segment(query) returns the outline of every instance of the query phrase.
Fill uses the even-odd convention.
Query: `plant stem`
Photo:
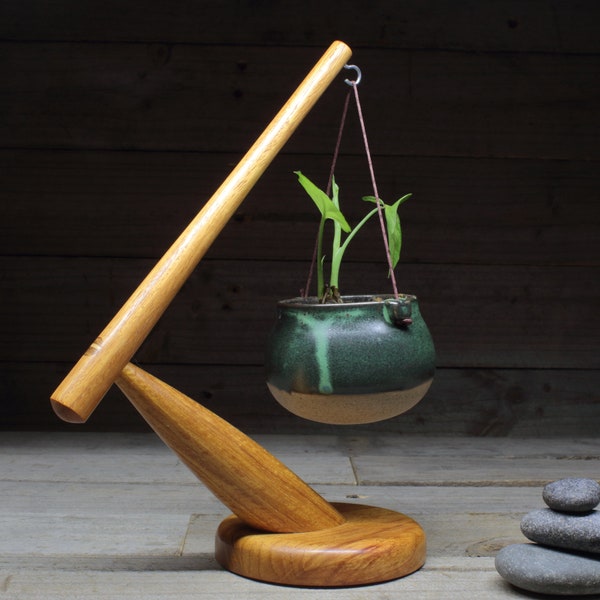
[[[334,232],[332,244],[332,263],[329,286],[337,288],[339,287],[338,277],[339,269],[339,264],[338,267],[337,272],[334,273],[334,261],[339,252],[341,243],[341,225],[336,221],[334,221]],[[339,208],[339,189],[334,180],[332,180],[333,188],[332,201],[337,208]]]
[[[322,247],[323,236],[326,219],[322,216],[319,226],[318,240],[317,245],[317,255],[316,259],[317,263],[317,295],[319,298],[323,296],[325,289],[324,281]]]
[[[342,245],[334,248],[334,252],[332,258],[330,284],[332,288],[334,287],[339,288],[339,273],[343,256],[350,242],[356,234],[365,224],[368,220],[378,212],[378,208],[376,207],[370,211],[348,235]]]

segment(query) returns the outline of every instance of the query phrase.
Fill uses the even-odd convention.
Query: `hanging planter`
[[[266,362],[268,387],[277,401],[292,413],[305,418],[325,423],[346,424],[368,423],[394,417],[410,409],[424,396],[432,382],[435,366],[435,353],[430,333],[420,313],[417,298],[408,295],[396,297],[391,296],[342,296],[342,303],[322,303],[316,298],[299,298],[278,302],[277,321],[269,337]]]
[[[399,294],[393,270],[399,261],[402,239],[398,209],[411,195],[406,194],[390,205],[383,203],[378,194],[358,97],[357,83],[346,80],[354,89],[375,194],[362,199],[375,205],[355,227],[351,227],[340,209],[340,191],[333,175],[339,144],[339,138],[327,192],[323,191],[299,171],[295,172],[301,185],[319,209],[321,216],[313,263],[317,271],[317,295],[279,301],[277,308],[277,321],[268,339],[266,357],[267,385],[277,401],[294,414],[320,422],[338,424],[368,423],[394,417],[413,407],[425,394],[431,385],[435,368],[435,352],[430,333],[421,315],[417,298],[412,294]],[[340,293],[339,281],[342,259],[349,244],[367,221],[375,216],[379,218],[393,293],[345,296]],[[326,278],[323,245],[325,226],[333,223],[330,270]],[[344,110],[340,135],[343,128],[349,95]]]

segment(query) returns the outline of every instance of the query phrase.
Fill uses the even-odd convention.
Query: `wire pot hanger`
[[[327,186],[326,193],[330,194],[335,169],[340,149],[342,136],[345,125],[350,96],[353,91],[356,104],[366,156],[370,173],[374,197],[379,199],[379,195],[368,140],[364,118],[359,96],[358,87],[362,80],[362,71],[357,65],[346,64],[343,68],[347,70],[354,70],[356,75],[354,80],[346,78],[344,82],[351,88],[346,95],[342,111],[342,115]],[[386,229],[381,203],[377,201],[378,216],[385,250],[389,269],[389,273],[393,292],[395,299],[399,296]],[[316,262],[317,250],[316,242],[307,281],[302,294],[307,298]]]

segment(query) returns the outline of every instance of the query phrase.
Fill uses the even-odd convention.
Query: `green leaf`
[[[399,205],[398,206],[402,204],[412,196],[412,193],[407,193],[409,194],[406,194],[398,200],[395,204]]]
[[[339,187],[333,176],[332,181],[332,201],[337,208],[339,209]]]
[[[394,205],[394,206],[398,206],[403,203],[412,196],[412,193],[408,193],[399,199]],[[377,198],[374,197],[376,196],[364,196],[361,198],[365,201],[371,202],[373,203],[377,203]],[[385,205],[381,199],[380,201]]]
[[[324,218],[333,220],[338,223],[345,232],[350,232],[351,228],[341,211],[327,195],[324,191],[319,188],[299,171],[293,171],[298,177],[299,182],[314,202]]]
[[[407,194],[398,200],[392,205],[388,205],[380,200],[384,210],[389,248],[392,261],[392,267],[395,267],[399,262],[402,243],[402,235],[400,219],[398,213],[398,209],[400,205],[413,195]],[[363,200],[376,203],[379,201],[373,196],[364,196]]]
[[[396,266],[399,261],[402,242],[402,236],[400,220],[397,211],[399,205],[399,201],[392,206],[384,205],[389,247],[392,263],[392,269]]]

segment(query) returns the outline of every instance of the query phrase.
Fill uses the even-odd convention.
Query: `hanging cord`
[[[358,90],[358,84],[360,81],[360,71],[358,70],[359,76],[356,81],[344,80],[353,89],[365,148],[368,164],[372,182],[374,196],[377,200],[378,215],[387,259],[392,287],[395,299],[399,297],[393,266],[393,263],[389,246],[383,212],[378,192],[374,171],[373,163],[370,152],[364,119],[361,107]]]
[[[336,165],[339,154],[340,147],[348,109],[351,92],[349,89],[345,98],[340,125],[335,147],[328,181],[325,194],[330,195]],[[307,280],[304,290],[302,292],[302,297],[304,298],[308,297],[310,287],[312,280],[317,258],[318,238],[318,234],[314,246],[313,255]]]
[[[373,163],[370,152],[364,119],[360,102],[358,90],[358,84],[360,83],[362,76],[361,70],[355,65],[345,65],[345,69],[354,69],[357,74],[356,80],[345,79],[344,81],[353,90],[367,159],[372,182],[374,196],[377,200],[378,215],[388,264],[393,293],[395,298],[399,297],[387,235],[383,212],[379,197],[374,171]],[[326,191],[326,195],[330,194],[335,168],[339,154],[342,136],[346,119],[351,91],[349,90],[345,98],[343,110],[327,186]],[[311,284],[317,257],[318,235],[315,244],[311,264],[305,287],[301,294],[303,298],[308,297],[309,289]]]
[[[336,165],[341,145],[342,135],[344,130],[346,118],[348,110],[350,95],[350,90],[346,95],[339,130],[331,166],[329,178],[326,190],[327,195],[330,194]]]

